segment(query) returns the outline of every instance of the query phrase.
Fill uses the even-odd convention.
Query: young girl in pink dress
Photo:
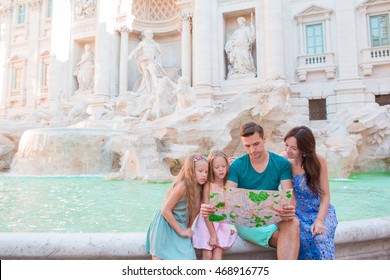
[[[211,222],[200,215],[199,215],[196,223],[192,240],[194,248],[202,249],[202,260],[221,260],[223,255],[224,250],[230,248],[236,239],[237,233],[231,229],[231,224]],[[224,186],[227,180],[229,168],[229,162],[228,158],[224,152],[217,150],[210,153],[208,157],[209,161],[209,167],[208,182],[203,187],[203,203],[208,203],[210,195],[210,186],[213,185]]]

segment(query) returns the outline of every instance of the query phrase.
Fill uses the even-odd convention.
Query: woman
[[[297,203],[296,208],[296,214],[300,222],[300,250],[298,259],[334,259],[334,250],[335,252],[334,239],[335,231],[338,223],[334,207],[330,203],[330,194],[326,161],[324,158],[316,154],[315,146],[316,145],[314,136],[310,128],[303,126],[299,126],[290,130],[286,135],[284,139],[285,145],[285,150],[284,154],[289,160],[291,165],[293,177],[293,188]]]

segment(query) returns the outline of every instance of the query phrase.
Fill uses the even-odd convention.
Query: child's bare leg
[[[152,256],[152,260],[161,260],[161,259],[155,256]]]
[[[203,249],[202,252],[202,259],[205,260],[212,260],[213,254],[211,250],[209,250]]]
[[[224,249],[223,249],[219,247],[215,248],[212,252],[212,259],[215,260],[222,260],[222,256],[223,256]]]

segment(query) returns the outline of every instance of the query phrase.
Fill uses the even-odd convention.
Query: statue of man
[[[135,49],[129,54],[128,60],[131,60],[134,56],[137,62],[137,67],[140,73],[140,77],[137,81],[135,85],[133,90],[137,95],[146,94],[150,94],[156,91],[158,85],[159,79],[163,78],[167,76],[166,72],[162,66],[161,58],[162,56],[162,52],[159,45],[153,38],[153,32],[150,30],[145,30],[143,33],[143,39]]]
[[[251,22],[250,27],[246,26],[246,19],[243,17],[238,17],[237,22],[239,26],[234,32],[230,38],[227,42],[225,46],[225,50],[230,64],[228,67],[229,69],[227,77],[228,79],[234,75],[247,74],[253,74],[253,77],[256,73],[256,70],[251,52],[252,50],[252,45],[256,39],[255,34],[255,30],[253,25]]]

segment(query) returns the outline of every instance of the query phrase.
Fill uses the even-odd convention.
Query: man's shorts
[[[236,226],[237,232],[238,230],[238,235],[243,239],[258,245],[268,248],[274,248],[269,245],[269,239],[271,238],[275,231],[279,229],[276,224],[269,224],[271,225],[260,227],[254,227]]]

